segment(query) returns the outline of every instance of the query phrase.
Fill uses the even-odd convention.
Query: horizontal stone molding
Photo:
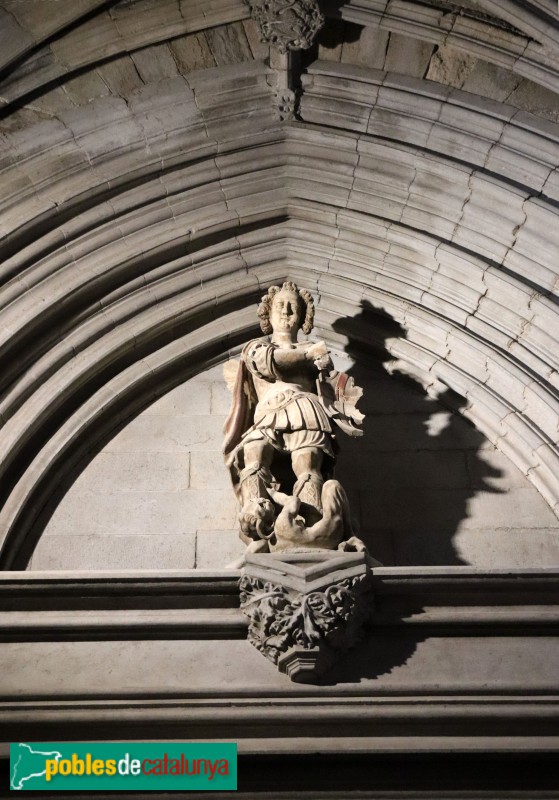
[[[382,752],[543,752],[557,748],[556,728],[559,717],[559,686],[551,658],[559,627],[559,571],[555,569],[392,568],[374,567],[372,589],[375,599],[364,637],[323,685],[293,685],[250,646],[237,604],[239,571],[168,571],[83,574],[6,572],[0,580],[0,631],[4,655],[15,668],[5,682],[0,703],[0,728],[3,740],[12,740],[17,727],[19,738],[31,740],[65,735],[72,739],[80,728],[80,740],[99,737],[137,739],[139,726],[150,724],[152,732],[198,739],[234,738],[243,752],[307,752],[313,738],[313,752],[332,752],[332,728],[342,752],[364,752],[378,746]],[[72,669],[61,680],[48,670],[61,646]],[[215,682],[222,673],[228,681]],[[543,646],[545,657],[535,651]]]
[[[88,573],[6,571],[0,579],[0,637],[4,641],[40,641],[48,631],[70,640],[132,638],[246,638],[247,623],[239,608],[239,570],[217,571],[198,570],[145,572],[141,571]],[[549,629],[551,635],[559,629],[559,570],[554,568],[485,570],[466,567],[374,567],[372,571],[370,612],[367,625],[369,632],[383,629],[434,628],[445,635],[462,635],[460,631],[482,628],[494,635],[520,635],[535,628]]]

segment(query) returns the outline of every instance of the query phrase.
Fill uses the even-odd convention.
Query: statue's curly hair
[[[281,287],[276,285],[269,288],[267,293],[263,296],[258,308],[257,312],[260,319],[260,325],[263,333],[267,335],[272,333],[272,326],[270,320],[271,307],[274,296],[282,290],[286,290],[296,293],[300,299],[300,327],[304,334],[309,334],[313,327],[315,310],[314,301],[310,292],[306,289],[299,289],[295,283],[287,280]],[[302,307],[304,304],[304,312]]]

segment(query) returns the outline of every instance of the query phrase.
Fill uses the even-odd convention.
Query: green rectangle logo
[[[10,789],[16,791],[115,790],[132,791],[139,790],[170,791],[209,790],[237,790],[237,745],[233,743],[93,743],[50,743],[16,743],[10,745]]]

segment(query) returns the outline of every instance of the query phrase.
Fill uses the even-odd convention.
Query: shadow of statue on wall
[[[363,439],[342,438],[335,474],[347,490],[353,514],[358,518],[361,535],[372,555],[386,565],[463,565],[469,563],[461,554],[454,540],[457,532],[467,526],[469,502],[476,494],[502,492],[487,481],[501,476],[502,472],[486,463],[480,454],[488,439],[460,414],[468,401],[449,388],[436,399],[430,398],[416,379],[397,371],[388,376],[385,365],[394,359],[386,347],[387,340],[406,337],[406,331],[390,314],[363,300],[361,312],[353,317],[341,317],[332,324],[335,331],[347,338],[346,354],[355,362],[348,372],[365,391],[358,407],[365,413]]]
[[[358,519],[359,534],[373,556],[387,566],[450,566],[467,564],[454,543],[455,535],[469,515],[469,501],[479,492],[501,492],[487,481],[501,476],[501,471],[484,462],[481,452],[488,440],[460,414],[468,401],[449,388],[435,399],[427,395],[420,382],[398,370],[388,374],[387,365],[395,359],[387,348],[387,341],[406,338],[406,330],[389,313],[365,300],[361,304],[361,311],[353,317],[341,317],[333,323],[334,330],[348,340],[344,352],[354,363],[347,371],[365,391],[358,407],[365,413],[364,436],[358,439],[340,438],[340,452],[336,466],[336,476],[347,490],[352,511]],[[378,678],[387,689],[398,684],[398,671],[415,655],[418,646],[431,635],[424,626],[409,625],[410,620],[424,611],[423,599],[413,593],[394,596],[383,591],[382,569],[374,579],[374,610],[365,628],[363,639],[340,660],[322,680],[323,685],[352,684]]]

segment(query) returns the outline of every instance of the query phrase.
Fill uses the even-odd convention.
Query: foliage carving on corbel
[[[247,575],[242,576],[240,587],[241,608],[249,620],[248,638],[251,643],[270,660],[277,664],[280,657],[293,648],[308,650],[325,645],[335,650],[344,650],[357,642],[362,624],[368,613],[368,604],[363,595],[369,587],[369,575],[365,574],[339,581],[321,590],[304,593],[295,592],[285,587]]]

